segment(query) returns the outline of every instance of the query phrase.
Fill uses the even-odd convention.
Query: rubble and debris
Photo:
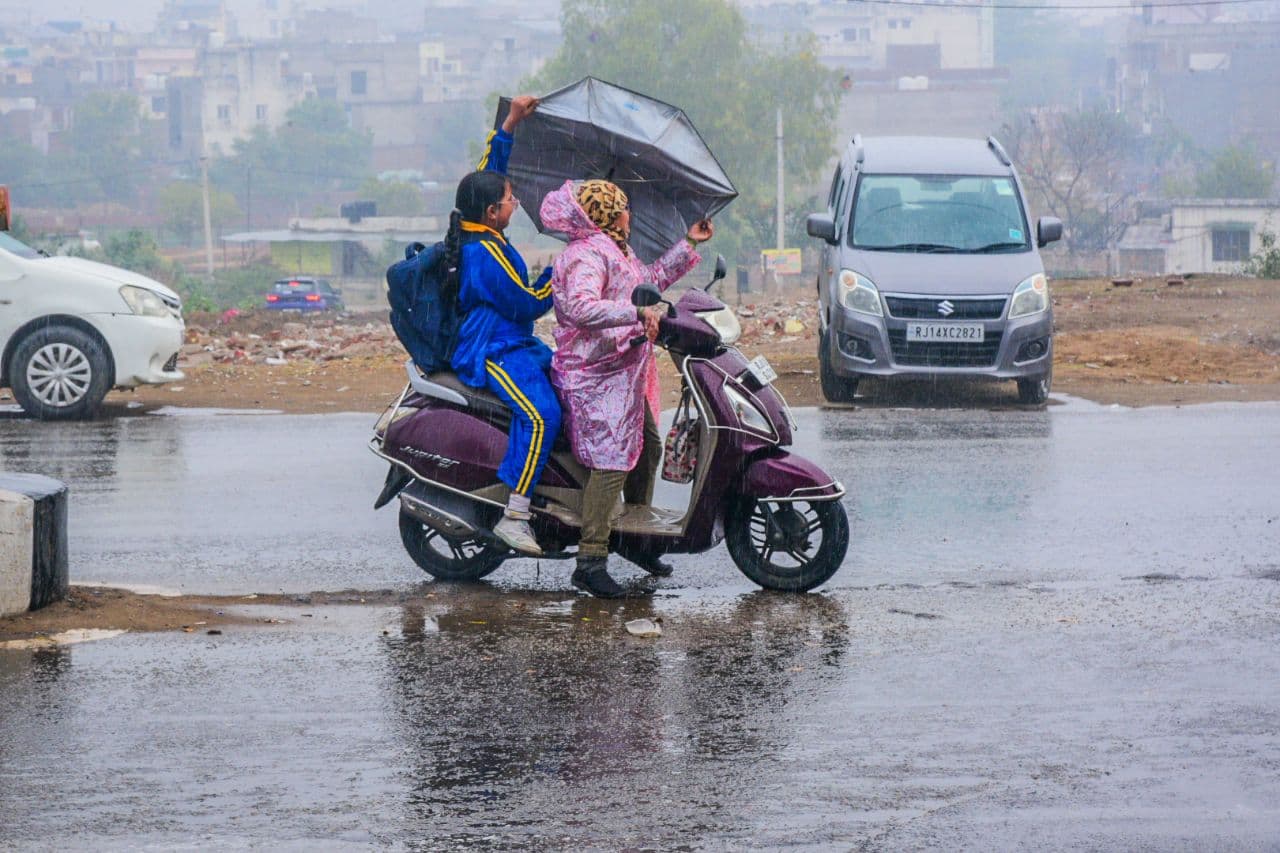
[[[349,315],[308,317],[304,320],[279,323],[278,316],[252,311],[230,311],[217,315],[190,318],[179,364],[184,367],[198,367],[210,364],[261,364],[281,366],[296,362],[322,362],[363,357],[402,356],[404,351],[385,317]],[[783,303],[742,305],[735,309],[742,328],[740,343],[747,344],[767,339],[783,342],[815,333],[818,305],[810,299]],[[550,344],[555,325],[554,315],[548,314],[535,324],[535,334]]]

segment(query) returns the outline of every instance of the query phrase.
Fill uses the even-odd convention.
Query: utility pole
[[[202,184],[202,202],[205,245],[206,271],[208,277],[212,278],[214,274],[213,248],[210,205],[210,197],[208,173],[208,160],[206,156],[200,156]]]
[[[776,249],[781,250],[785,248],[784,233],[784,133],[782,111],[778,108],[776,114],[777,177],[776,192]]]

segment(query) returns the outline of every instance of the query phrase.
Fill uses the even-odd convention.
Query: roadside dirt
[[[1158,278],[1118,288],[1105,279],[1053,283],[1056,322],[1054,391],[1101,402],[1134,406],[1280,399],[1280,282],[1228,277],[1194,277],[1175,287]],[[403,355],[382,313],[331,317],[270,314],[262,310],[226,317],[214,315],[192,318],[181,362],[188,379],[174,384],[109,395],[109,414],[145,413],[164,406],[273,410],[290,413],[368,412],[372,420],[404,386]],[[739,345],[748,355],[765,354],[779,374],[778,387],[793,406],[823,405],[816,364],[816,307],[808,290],[794,299],[738,305],[744,333]],[[951,386],[866,383],[857,405],[1012,405],[1016,399],[1013,383]],[[678,382],[669,359],[661,358],[665,394],[674,402]],[[550,324],[540,324],[539,333],[549,336]]]
[[[410,598],[411,594],[389,591],[318,592],[300,595],[174,596],[141,593],[118,588],[72,585],[67,598],[39,610],[0,619],[0,646],[37,648],[44,645],[57,645],[57,635],[70,631],[172,632],[177,634],[218,635],[228,626],[247,627],[285,626],[301,624],[314,617],[313,610],[330,605],[382,605],[399,603]],[[426,593],[425,598],[435,598],[435,593]]]

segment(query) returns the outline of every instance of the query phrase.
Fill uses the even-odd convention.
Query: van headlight
[[[723,344],[732,345],[739,339],[741,332],[740,323],[733,311],[726,306],[720,309],[713,311],[694,312],[696,316],[705,321],[717,331]]]
[[[1045,311],[1049,306],[1049,292],[1046,276],[1041,273],[1032,276],[1021,282],[1014,290],[1009,312],[1009,319],[1031,315]]]
[[[134,315],[166,318],[171,316],[171,312],[163,299],[154,291],[140,287],[125,285],[120,288],[119,293]]]
[[[879,293],[874,283],[864,276],[847,269],[842,269],[838,278],[841,302],[851,310],[876,316],[883,316],[883,312]]]

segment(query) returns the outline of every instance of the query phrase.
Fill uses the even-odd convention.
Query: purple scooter
[[[704,290],[688,289],[674,306],[651,285],[638,286],[631,299],[638,306],[668,304],[656,343],[669,351],[692,398],[698,448],[689,504],[685,511],[619,504],[610,549],[623,553],[693,554],[708,551],[724,539],[735,565],[755,583],[772,590],[804,592],[826,582],[842,564],[850,537],[841,484],[814,464],[785,450],[796,426],[785,401],[771,384],[777,376],[762,356],[749,363],[733,345],[741,331],[736,317],[726,305],[705,291],[725,276],[725,260],[718,256],[714,277]],[[514,554],[490,532],[506,506],[506,488],[496,477],[506,446],[510,412],[498,397],[463,384],[450,372],[422,375],[410,361],[408,386],[379,419],[370,446],[374,453],[392,464],[375,509],[399,496],[401,537],[407,552],[422,569],[437,579],[474,581],[487,575]],[[582,490],[586,472],[560,435],[534,493],[532,529],[549,559],[571,559],[580,534]]]

